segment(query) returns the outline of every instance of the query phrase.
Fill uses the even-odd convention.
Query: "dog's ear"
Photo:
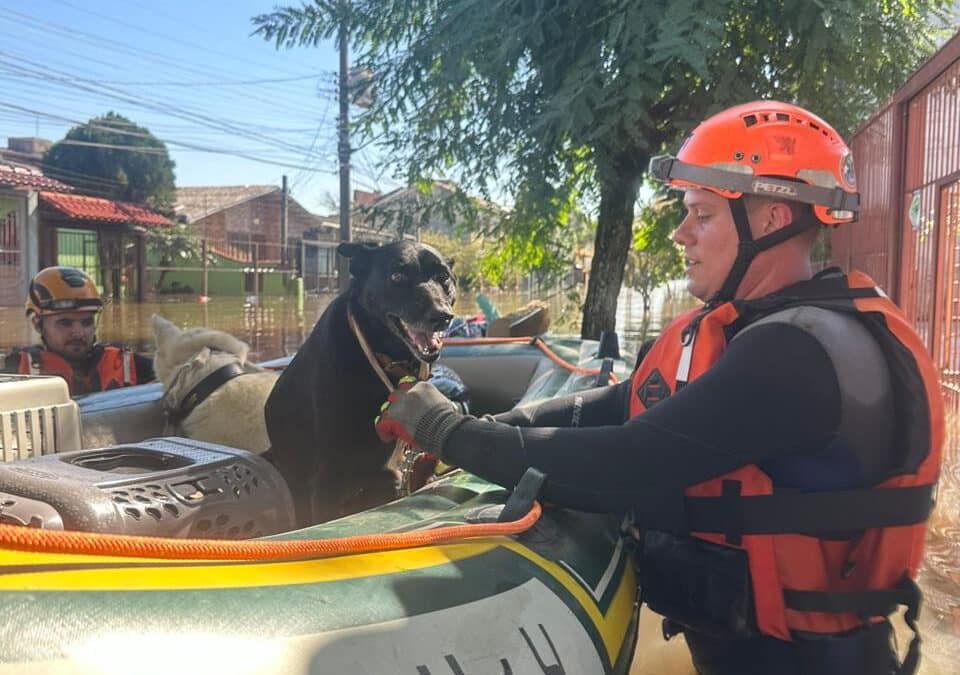
[[[350,274],[358,279],[363,278],[368,274],[371,264],[371,254],[379,248],[379,244],[368,242],[343,242],[338,245],[337,250],[338,254],[346,258],[350,259]]]
[[[449,269],[452,271],[454,267],[455,263],[455,258],[451,257],[446,260],[446,263]]]
[[[175,324],[158,314],[154,314],[151,318],[152,325],[155,341],[158,347],[162,344],[167,343],[177,336],[182,332]]]

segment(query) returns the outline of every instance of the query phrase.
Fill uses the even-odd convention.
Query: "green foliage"
[[[640,292],[643,299],[645,311],[649,311],[651,295],[654,289],[670,280],[680,277],[683,270],[682,257],[678,248],[670,238],[670,234],[683,216],[683,206],[679,199],[661,191],[654,194],[652,199],[643,205],[635,222],[632,247],[628,255],[624,283]]]
[[[391,193],[368,205],[358,207],[357,212],[367,227],[395,232],[398,237],[416,234],[418,230],[431,230],[452,233],[462,233],[483,229],[501,215],[499,208],[483,204],[471,198],[457,186],[449,182],[438,182],[422,180],[413,183],[410,188]]]
[[[700,120],[732,104],[770,97],[810,107],[847,135],[903,82],[934,46],[930,17],[950,4],[945,0],[666,0],[353,0],[346,2],[315,2],[254,17],[255,32],[280,46],[311,45],[347,26],[359,64],[375,74],[378,98],[358,119],[357,129],[365,140],[376,139],[408,182],[435,175],[455,175],[463,188],[487,197],[502,190],[513,196],[512,216],[497,229],[499,256],[513,257],[531,266],[551,264],[573,248],[557,245],[555,234],[563,231],[571,205],[598,208],[596,249],[585,311],[585,335],[612,327],[634,216],[634,203],[650,156],[671,148]]]
[[[69,130],[62,142],[55,143],[43,158],[43,167],[64,171],[64,182],[75,184],[79,189],[117,200],[146,204],[156,209],[169,213],[175,198],[174,162],[170,159],[165,144],[148,131],[113,111]],[[64,140],[80,144],[64,144]],[[122,146],[126,149],[101,146]]]
[[[148,255],[155,265],[162,268],[154,283],[154,291],[159,293],[169,268],[201,263],[203,259],[203,250],[201,239],[191,226],[181,224],[170,228],[152,228],[147,231],[146,238],[146,246]],[[216,256],[208,250],[207,255],[207,265],[216,265]]]
[[[422,232],[421,240],[437,249],[447,261],[452,261],[454,275],[456,277],[459,293],[480,290],[484,282],[481,264],[483,253],[483,245],[481,237],[458,238],[435,232]]]

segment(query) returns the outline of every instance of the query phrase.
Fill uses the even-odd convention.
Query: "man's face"
[[[737,254],[738,238],[728,200],[710,191],[699,189],[687,189],[683,199],[687,213],[672,235],[673,240],[682,247],[688,291],[696,298],[706,301],[718,292],[729,273]]]
[[[95,342],[97,312],[66,312],[46,316],[33,318],[34,326],[41,335],[47,348],[52,351],[59,354],[69,361],[80,361],[86,358]]]

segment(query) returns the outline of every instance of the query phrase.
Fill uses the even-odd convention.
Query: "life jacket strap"
[[[737,544],[740,536],[747,534],[800,534],[817,537],[835,536],[867,529],[913,525],[927,521],[934,504],[935,484],[895,488],[883,488],[807,493],[781,490],[770,495],[740,496],[740,481],[724,481],[722,496],[716,497],[683,497],[683,522],[687,532],[726,534],[728,543]]]
[[[43,368],[42,357],[39,349],[30,349],[27,350],[29,366],[28,365],[30,375],[38,375],[42,374]]]
[[[784,590],[784,600],[787,608],[803,612],[844,613],[856,614],[865,620],[874,617],[885,617],[891,615],[901,605],[906,607],[904,618],[913,635],[904,660],[897,675],[912,675],[916,670],[919,660],[920,639],[917,624],[922,601],[922,593],[915,581],[905,576],[895,588],[882,590],[840,591],[812,591]]]
[[[122,363],[122,380],[123,386],[129,386],[134,384],[132,364],[133,358],[133,352],[128,349],[123,348],[120,355]]]

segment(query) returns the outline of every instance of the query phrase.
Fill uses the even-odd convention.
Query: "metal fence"
[[[15,305],[22,302],[21,293],[22,262],[20,233],[21,227],[21,212],[19,208],[13,208],[8,211],[4,207],[0,212],[0,305]],[[11,200],[11,207],[17,204]]]
[[[862,204],[860,223],[836,230],[831,239],[834,261],[846,268],[859,268],[872,275],[900,306],[926,344],[940,371],[944,391],[952,408],[960,410],[960,246],[960,32],[898,90],[890,102],[858,130],[851,142],[859,173]]]
[[[146,287],[151,294],[196,294],[204,296],[229,295],[281,295],[296,291],[295,279],[302,278],[305,292],[325,292],[337,289],[335,242],[294,241],[285,246],[259,241],[251,236],[223,239],[195,238],[172,249],[148,240],[147,246]]]

